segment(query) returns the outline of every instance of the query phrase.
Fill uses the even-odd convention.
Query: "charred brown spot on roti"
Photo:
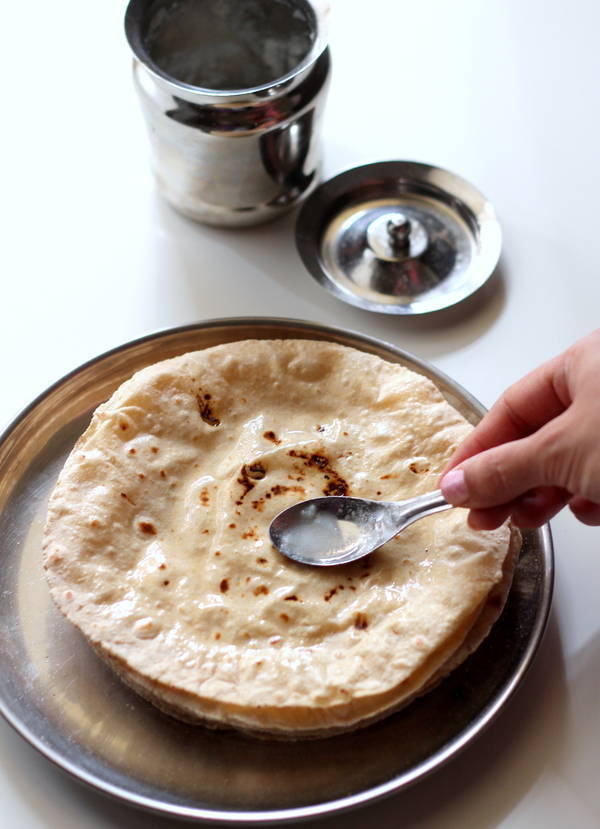
[[[349,487],[343,479],[334,481],[330,481],[323,489],[324,495],[329,496],[344,496],[348,495]]]
[[[289,596],[288,596],[283,600],[288,601],[300,601],[300,599],[294,594]]]
[[[155,454],[159,452],[159,448],[155,446],[152,446],[151,448],[151,452]]]
[[[259,564],[265,564],[267,563],[267,559],[263,557],[260,557],[256,559],[256,562]]]
[[[209,506],[210,500],[209,493],[207,488],[203,488],[200,493],[199,498],[201,504],[205,506]]]
[[[166,478],[166,474],[165,470],[160,470],[159,474],[162,479]]]
[[[222,593],[226,593],[229,589],[229,581],[227,578],[223,578],[221,581],[219,586]]]
[[[289,621],[289,617],[288,614],[284,613],[282,613],[281,612],[280,617],[284,622],[288,622]]]
[[[156,535],[157,531],[155,526],[152,522],[146,521],[141,521],[137,523],[141,532],[145,534],[152,535]]]
[[[263,594],[266,595],[269,593],[269,588],[265,585],[258,585],[253,591],[256,596]]]
[[[284,494],[288,492],[292,492],[300,494],[305,494],[305,489],[299,486],[275,485],[270,489],[270,493],[276,496]]]
[[[119,425],[120,425],[120,429],[124,431],[128,429],[129,428],[129,424],[125,421],[121,421]]]
[[[243,488],[243,492],[239,499],[236,502],[237,505],[241,505],[245,497],[255,486],[255,482],[250,478],[248,465],[244,464],[241,468],[239,478],[238,476],[237,481]]]
[[[128,450],[128,454],[131,455],[135,455],[136,453],[136,449],[132,447]]]
[[[265,439],[270,441],[277,445],[278,445],[282,442],[281,441],[277,436],[275,432],[271,430],[270,430],[263,432],[263,436]]]
[[[219,426],[221,421],[214,413],[210,402],[212,397],[209,393],[204,393],[200,390],[196,397],[199,412],[201,419],[211,427],[215,427]]]
[[[167,569],[166,568],[167,564],[163,562],[163,563],[160,564],[158,569],[161,570]]]
[[[163,581],[163,586],[168,586],[170,584],[170,580],[167,579]]]
[[[363,630],[367,629],[368,625],[368,618],[366,614],[358,612],[355,617],[354,627],[359,630]]]
[[[231,523],[228,525],[230,529],[235,529],[237,525],[235,523]]]
[[[292,449],[288,453],[290,457],[302,460],[307,468],[315,468],[323,473],[326,483],[322,490],[325,495],[330,496],[345,496],[349,494],[350,488],[348,484],[340,474],[334,469],[326,455],[319,453],[308,453]]]
[[[416,462],[410,462],[409,467],[410,471],[416,474],[429,472],[429,467],[425,464],[420,464]]]
[[[328,602],[338,591],[338,587],[334,585],[330,590],[326,592],[324,596],[324,600]]]
[[[130,504],[135,506],[135,502],[131,499],[127,493],[121,492],[120,494],[123,499],[127,500]]]
[[[262,463],[258,462],[254,463],[246,466],[247,473],[248,477],[254,480],[259,480],[264,478],[266,474],[266,471]]]
[[[241,538],[244,539],[255,539],[258,537],[257,532],[258,527],[251,527],[250,529],[245,532],[241,534]]]

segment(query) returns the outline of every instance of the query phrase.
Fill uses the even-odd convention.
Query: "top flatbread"
[[[191,353],[145,368],[121,386],[98,411],[68,459],[51,498],[44,541],[45,566],[53,597],[62,611],[131,684],[154,701],[186,717],[263,732],[301,736],[351,728],[391,710],[425,686],[458,651],[485,608],[491,590],[501,583],[510,547],[510,531],[476,532],[467,527],[465,510],[452,510],[421,520],[365,560],[333,569],[307,567],[284,558],[268,542],[268,525],[277,512],[296,501],[324,494],[348,494],[380,499],[402,499],[434,489],[442,467],[471,427],[446,401],[430,381],[402,367],[352,349],[325,342],[288,340],[238,342]]]

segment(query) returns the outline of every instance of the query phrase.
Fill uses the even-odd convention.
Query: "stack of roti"
[[[466,510],[451,510],[420,520],[366,559],[342,567],[318,568],[292,562],[275,550],[268,537],[269,522],[283,508],[301,500],[322,495],[352,495],[398,501],[433,489],[450,454],[472,428],[429,380],[405,368],[360,351],[327,342],[300,340],[262,341],[247,340],[190,353],[144,368],[121,386],[98,410],[68,459],[51,497],[44,539],[44,561],[52,596],[60,609],[127,684],[164,711],[188,721],[289,738],[313,737],[353,729],[390,713],[435,684],[479,645],[502,609],[511,581],[519,543],[508,525],[489,533],[469,529]]]

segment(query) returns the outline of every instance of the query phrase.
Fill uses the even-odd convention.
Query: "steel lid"
[[[320,284],[343,301],[376,312],[405,315],[423,314],[445,308],[463,300],[483,285],[493,272],[501,251],[501,231],[492,205],[471,183],[446,170],[417,162],[391,161],[371,164],[348,170],[319,186],[302,206],[296,225],[296,244],[305,266]]]

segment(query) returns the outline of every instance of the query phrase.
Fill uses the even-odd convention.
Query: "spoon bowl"
[[[352,562],[367,555],[383,545],[416,520],[426,516],[453,507],[444,498],[440,490],[398,502],[381,501],[345,496],[331,496],[315,498],[300,502],[282,511],[272,520],[269,530],[271,541],[278,550],[289,558],[301,563],[319,566],[330,566]]]

